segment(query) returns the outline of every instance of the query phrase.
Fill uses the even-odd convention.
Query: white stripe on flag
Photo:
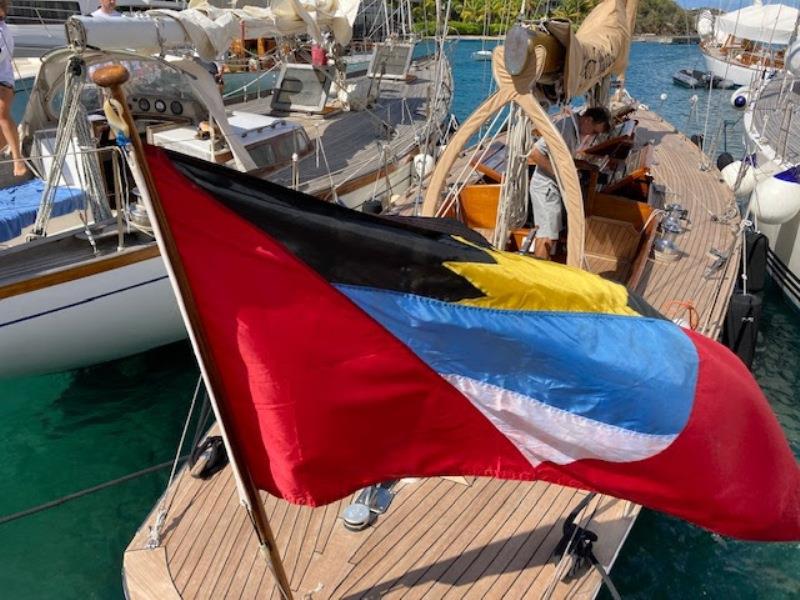
[[[646,434],[599,422],[553,407],[528,396],[496,386],[459,375],[441,375],[452,385],[462,392],[485,417],[514,444],[534,466],[546,461],[558,464],[567,464],[576,460],[593,458],[613,462],[625,462],[641,460],[652,456],[667,448],[677,436]]]

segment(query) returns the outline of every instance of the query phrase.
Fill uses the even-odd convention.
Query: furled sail
[[[193,46],[204,59],[213,59],[228,49],[232,41],[238,39],[307,34],[316,41],[321,41],[323,31],[330,30],[338,42],[345,44],[351,40],[353,23],[357,14],[360,0],[274,0],[269,7],[246,6],[235,9],[220,9],[202,1],[193,3],[185,11],[151,10],[145,17],[114,19],[96,19],[89,17],[73,17],[67,24],[68,38],[71,43],[80,47],[92,47],[108,51],[117,50],[130,50],[155,53]]]
[[[564,74],[564,93],[567,99],[582,95],[610,75],[622,75],[628,63],[628,53],[638,0],[602,0],[586,18],[577,31],[573,32],[570,23],[565,21],[548,21],[545,26],[550,33],[559,40],[566,50]]]

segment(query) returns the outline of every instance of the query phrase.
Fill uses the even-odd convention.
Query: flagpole
[[[150,214],[155,217],[154,228],[162,256],[171,275],[171,279],[184,320],[188,324],[189,333],[220,427],[237,481],[237,485],[242,495],[258,538],[261,551],[268,560],[283,598],[289,600],[293,598],[289,582],[260,495],[242,458],[241,449],[235,436],[226,435],[226,424],[230,422],[227,404],[221,384],[221,377],[212,356],[211,350],[200,323],[199,315],[168,224],[144,152],[144,148],[127,105],[127,101],[121,87],[131,76],[123,65],[110,65],[96,70],[92,75],[93,82],[100,87],[107,88],[112,98],[118,102],[120,115],[127,126],[130,141],[133,147],[135,162],[145,188],[142,196],[149,205]]]

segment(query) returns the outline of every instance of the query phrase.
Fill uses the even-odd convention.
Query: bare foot
[[[24,161],[21,160],[14,163],[13,173],[15,177],[20,177],[25,175],[28,171],[27,167]]]

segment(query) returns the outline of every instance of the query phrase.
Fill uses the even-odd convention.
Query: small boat
[[[738,85],[730,80],[709,73],[694,69],[681,69],[673,74],[673,83],[680,86],[692,89],[699,88],[707,88],[710,83],[713,88],[720,89],[730,89]]]
[[[700,87],[705,87],[707,84],[706,74],[698,70],[690,69],[681,69],[673,74],[672,78],[674,84],[684,87],[692,89]]]
[[[480,61],[487,61],[491,60],[492,56],[492,52],[489,50],[484,49],[473,52],[472,55],[473,60]]]

